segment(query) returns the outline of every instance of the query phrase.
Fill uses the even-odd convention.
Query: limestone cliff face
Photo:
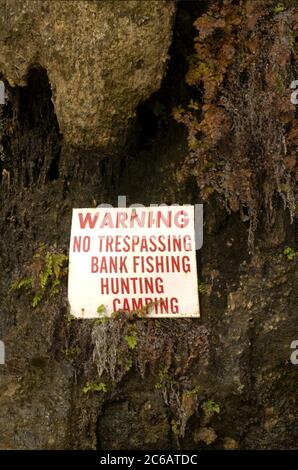
[[[26,0],[21,2],[12,0],[1,0],[0,47],[0,69],[10,86],[26,86],[29,68],[40,66],[45,67],[49,78],[55,110],[61,131],[67,142],[85,147],[106,146],[124,131],[135,114],[137,105],[146,99],[159,88],[166,65],[171,38],[175,2],[163,1],[142,2],[132,0],[125,3],[121,0],[81,2],[69,0]]]
[[[295,183],[297,148],[297,106],[290,101],[292,79],[298,79],[297,54],[297,6],[295,1],[159,1],[128,0],[78,1],[1,0],[0,37],[0,79],[6,83],[6,106],[0,106],[0,338],[6,345],[7,364],[0,367],[0,448],[33,449],[205,449],[298,448],[297,393],[298,367],[290,363],[291,341],[298,339],[296,272],[298,243],[295,237]],[[72,207],[94,207],[103,202],[117,205],[117,195],[127,195],[127,203],[204,203],[204,244],[197,256],[201,313],[200,320],[128,320],[122,317],[106,323],[73,320],[68,316],[67,277],[64,270],[69,238]],[[138,341],[131,349],[124,337],[133,333]]]

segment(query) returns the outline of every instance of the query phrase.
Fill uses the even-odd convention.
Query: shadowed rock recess
[[[0,0],[0,79],[5,83],[6,103],[0,107],[0,336],[6,347],[6,365],[0,365],[0,449],[298,449],[297,367],[290,361],[292,341],[298,340],[297,281],[297,205],[296,201],[298,105],[291,103],[291,82],[298,78],[298,13],[296,1],[234,1],[50,0]],[[71,319],[67,299],[67,255],[72,207],[94,207],[103,202],[115,205],[118,195],[125,194],[129,203],[204,203],[204,245],[197,255],[201,319],[164,319],[128,318],[122,315],[105,322]]]

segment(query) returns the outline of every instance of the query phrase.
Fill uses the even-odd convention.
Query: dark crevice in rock
[[[51,89],[46,70],[40,66],[29,69],[26,87],[9,88],[9,100],[5,108],[3,117],[6,132],[3,141],[5,160],[3,164],[10,173],[11,184],[27,187],[33,184],[44,183],[59,179],[59,162],[61,150],[59,128],[51,97]]]
[[[138,202],[146,204],[155,203],[189,203],[191,197],[192,203],[197,202],[197,186],[193,177],[190,177],[180,189],[176,179],[175,172],[179,167],[181,160],[181,154],[186,148],[186,134],[184,128],[173,119],[173,111],[175,107],[187,103],[192,97],[194,93],[193,89],[185,84],[185,76],[188,66],[188,58],[193,52],[194,37],[196,33],[193,22],[207,7],[205,2],[190,1],[184,2],[178,2],[175,22],[173,30],[173,40],[169,52],[170,57],[166,73],[163,79],[159,90],[138,106],[136,121],[125,147],[121,153],[119,169],[119,157],[112,158],[112,166],[114,165],[119,178],[115,194],[127,194],[128,203]],[[167,189],[164,182],[165,177],[167,181]]]

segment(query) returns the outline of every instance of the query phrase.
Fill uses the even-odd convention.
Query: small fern
[[[11,286],[10,291],[22,289],[22,288],[27,289],[32,289],[33,287],[33,281],[32,277],[27,277],[29,278],[24,278],[20,280],[16,280]]]
[[[57,294],[60,289],[61,279],[67,272],[67,268],[65,265],[67,261],[68,257],[62,253],[53,252],[51,251],[45,252],[45,245],[41,244],[39,250],[34,256],[32,264],[27,268],[31,275],[15,281],[11,286],[11,290],[15,290],[24,289],[33,295],[32,303],[32,307],[36,308],[45,297],[46,292],[49,292],[50,297]]]
[[[209,399],[202,404],[202,408],[206,416],[211,417],[216,413],[217,414],[221,413],[220,412],[220,405],[212,400],[210,399]]]

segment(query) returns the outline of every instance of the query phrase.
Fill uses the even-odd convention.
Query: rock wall
[[[28,70],[40,66],[46,69],[49,78],[55,110],[61,132],[68,143],[85,147],[97,147],[109,145],[125,131],[134,115],[138,103],[145,100],[159,88],[165,68],[171,38],[173,17],[175,10],[175,2],[159,1],[146,2],[114,0],[101,2],[53,1],[28,0],[20,2],[16,0],[1,0],[1,59],[0,68],[5,78],[11,86],[26,86]]]
[[[0,108],[0,234],[0,337],[6,344],[6,365],[0,367],[0,449],[208,449],[298,448],[297,369],[290,361],[290,343],[298,338],[296,272],[296,239],[293,215],[281,197],[292,188],[297,150],[297,106],[290,103],[290,82],[297,70],[297,7],[294,2],[263,2],[262,14],[254,9],[254,1],[154,1],[6,1],[0,3],[7,16],[0,18],[0,73],[7,90],[6,106]],[[40,290],[39,275],[48,272],[47,282],[52,279],[50,264],[67,254],[72,207],[95,207],[103,201],[115,205],[120,194],[126,195],[129,203],[204,203],[204,244],[198,255],[201,320],[135,320],[132,324],[121,318],[107,324],[73,320],[68,315],[67,278],[61,266],[58,289]],[[269,221],[264,189],[264,162],[277,161],[268,144],[270,127],[263,126],[263,135],[251,123],[273,121],[284,153],[278,153],[278,164],[287,169],[289,187],[274,188]],[[235,113],[232,97],[235,78],[240,79],[244,91],[249,84],[254,118],[245,130],[251,151],[237,167],[240,152],[234,135],[244,127],[235,126],[235,116],[247,123],[248,109],[242,104]],[[243,196],[244,173],[237,173],[245,164],[253,185],[258,223],[253,225],[253,244],[247,201]],[[258,55],[258,46],[281,44],[287,52],[281,74],[281,50],[271,50],[270,61]],[[106,354],[106,374],[98,378],[98,357],[92,353],[98,344]],[[129,350],[122,337],[133,327],[139,340],[135,350]],[[276,107],[257,106],[260,89],[275,99]],[[111,359],[124,371],[113,381]],[[117,352],[124,350],[131,362],[123,364]],[[92,384],[104,383],[107,391],[92,391]],[[222,65],[216,43],[228,54]],[[230,181],[225,205],[222,181]],[[191,137],[195,137],[202,145],[198,151]],[[256,83],[251,81],[253,70],[259,73]],[[239,61],[246,66],[238,78]],[[230,204],[233,190],[238,204]],[[275,82],[272,70],[282,75]],[[266,83],[260,79],[269,70]],[[229,117],[232,128],[223,125]],[[18,283],[27,279],[27,288]],[[106,335],[111,339],[107,347]]]

